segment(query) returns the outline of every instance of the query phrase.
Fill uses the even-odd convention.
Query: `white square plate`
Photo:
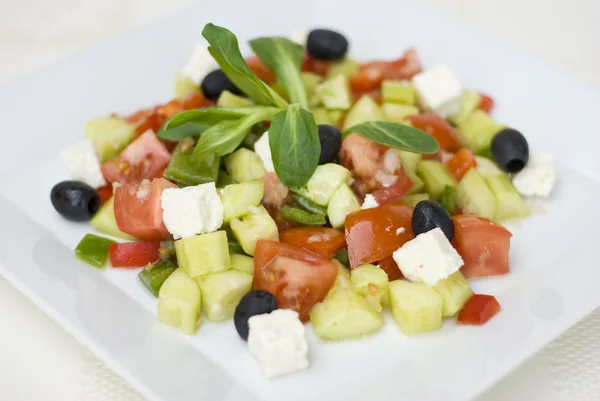
[[[127,34],[3,88],[0,94],[4,150],[0,171],[4,172],[0,194],[0,272],[61,324],[152,400],[268,401],[343,400],[460,400],[471,399],[600,304],[600,270],[596,265],[595,243],[600,231],[600,209],[595,205],[600,197],[600,159],[596,153],[600,143],[594,114],[585,112],[586,106],[600,106],[600,93],[560,73],[490,41],[449,18],[410,2],[365,1],[349,0],[340,5],[313,0],[296,3],[256,0],[218,6],[218,2],[200,5]],[[90,226],[64,222],[52,209],[49,200],[50,187],[67,176],[57,157],[59,150],[81,139],[86,120],[114,112],[125,112],[170,99],[173,74],[184,65],[205,23],[210,21],[231,28],[242,40],[260,35],[289,34],[293,29],[316,26],[333,26],[349,35],[352,55],[361,59],[397,57],[406,47],[415,46],[426,67],[446,62],[465,86],[491,93],[498,102],[494,118],[522,130],[533,148],[553,151],[558,161],[558,185],[551,199],[542,205],[545,210],[514,227],[511,255],[512,272],[504,277],[472,282],[476,291],[496,294],[504,310],[484,327],[458,327],[449,321],[436,333],[408,338],[389,320],[382,331],[363,340],[324,344],[309,330],[311,368],[300,373],[271,381],[265,380],[230,323],[217,324],[205,323],[194,337],[187,337],[155,321],[155,300],[138,284],[135,271],[92,270],[73,258],[73,248]]]

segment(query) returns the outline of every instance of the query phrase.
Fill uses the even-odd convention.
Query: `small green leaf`
[[[293,189],[299,189],[309,181],[317,167],[321,149],[318,132],[318,128],[312,114],[296,105],[291,105],[274,116],[269,129],[269,142],[276,173],[283,184]]]
[[[252,127],[259,122],[271,119],[279,110],[275,108],[267,107],[261,110],[237,120],[226,120],[218,123],[212,126],[204,132],[199,139],[194,150],[194,158],[201,160],[213,153],[219,156],[223,156],[233,152],[242,142]]]
[[[272,105],[278,107],[287,107],[287,102],[254,74],[245,61],[240,51],[237,39],[232,32],[222,27],[210,23],[205,25],[202,34],[210,44],[209,51],[213,57],[230,80],[243,92],[260,104],[267,105]]]
[[[300,70],[303,58],[303,47],[286,38],[280,37],[265,37],[252,40],[249,42],[252,49],[266,66],[274,72],[278,80],[284,87],[288,95],[289,100],[293,103],[299,103],[301,107],[308,109],[308,100],[306,91]]]
[[[166,139],[173,141],[178,141],[187,137],[194,137],[198,136],[207,129],[210,127],[204,124],[200,124],[193,122],[188,122],[183,124],[167,130],[165,130],[162,126],[157,133],[157,136],[161,138]]]
[[[417,153],[430,154],[436,153],[439,149],[438,143],[432,136],[421,130],[402,124],[389,122],[375,121],[367,121],[344,130],[344,134],[355,133],[363,137],[394,148]]]

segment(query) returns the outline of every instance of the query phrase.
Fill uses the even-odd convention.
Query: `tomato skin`
[[[494,296],[481,294],[475,294],[468,300],[461,311],[460,311],[457,319],[459,324],[481,325],[485,323],[501,310],[501,306],[500,305]]]
[[[428,133],[438,141],[440,148],[448,152],[457,152],[460,148],[460,143],[458,140],[453,127],[443,118],[432,113],[427,113],[423,114],[417,114],[406,117],[414,127],[422,130]]]
[[[460,181],[470,168],[476,167],[477,165],[476,161],[473,154],[469,149],[463,148],[455,154],[449,159],[445,163],[448,170],[454,177],[458,181]]]
[[[323,300],[333,285],[337,275],[337,265],[309,251],[279,242],[260,239],[257,243],[254,258],[254,277],[253,288],[268,291],[276,297],[280,308],[298,311],[301,320],[305,322],[309,320],[309,312],[314,305]]]
[[[114,197],[115,217],[118,226],[120,230],[141,240],[146,241],[159,241],[173,238],[164,225],[162,214],[162,210],[160,198],[164,189],[169,188],[177,188],[177,186],[164,178],[157,178],[151,182],[145,181],[138,185],[134,184],[121,185],[116,188]]]
[[[113,196],[113,188],[111,184],[96,188],[97,193],[98,192],[100,199],[100,204],[101,206]]]
[[[331,62],[327,61],[316,60],[309,55],[308,52],[305,52],[303,61],[301,65],[301,71],[306,72],[312,72],[317,74],[321,76],[326,76],[329,69],[331,65]]]
[[[361,94],[380,89],[382,81],[386,79],[395,80],[408,80],[421,71],[421,66],[417,55],[414,49],[407,49],[398,60],[386,61],[376,61],[362,64],[356,74],[350,77],[350,84],[352,92]]]
[[[326,259],[330,259],[339,251],[345,247],[345,237],[344,233],[335,229],[326,227],[297,227],[283,231],[280,235],[280,241],[284,243],[308,250],[317,254]]]
[[[399,280],[404,278],[402,273],[392,256],[390,256],[380,260],[378,264],[380,268],[386,272],[389,281]]]
[[[385,146],[353,133],[349,135],[343,140],[340,152],[340,162],[343,166],[352,171],[360,179],[371,180],[379,170],[383,170],[383,165],[382,158],[388,148]]]
[[[376,262],[388,257],[396,250],[414,237],[411,226],[411,222],[413,209],[405,204],[395,203],[358,211],[347,216],[345,222],[345,228],[346,240],[351,268],[364,264]],[[395,232],[400,228],[404,228],[404,231],[398,234]]]
[[[109,250],[110,261],[113,267],[118,268],[124,268],[141,267],[145,266],[149,263],[154,263],[160,259],[159,249],[160,247],[160,242],[128,242],[124,243],[115,243],[110,245]]]
[[[382,187],[376,190],[372,193],[379,205],[383,205],[398,202],[411,190],[414,184],[402,167],[396,174],[397,180],[395,183],[387,187]]]
[[[494,106],[494,99],[489,96],[482,93],[479,93],[479,94],[481,98],[478,108],[488,113],[489,114],[492,110]]]
[[[249,67],[254,73],[260,79],[266,83],[271,84],[275,82],[275,74],[261,61],[259,57],[255,55],[256,56],[251,56],[246,58],[245,60]]]
[[[505,274],[509,272],[509,264],[508,255],[510,247],[510,239],[512,235],[508,230],[501,225],[488,219],[472,215],[463,214],[452,217],[455,229],[455,236],[453,244],[463,259],[464,263],[460,270],[466,278],[474,278]]]

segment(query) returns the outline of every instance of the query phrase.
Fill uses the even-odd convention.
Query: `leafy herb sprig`
[[[302,47],[283,37],[259,38],[250,41],[250,46],[265,65],[272,70],[286,92],[291,105],[282,97],[254,74],[245,61],[240,51],[237,39],[231,31],[210,23],[204,27],[202,34],[210,44],[209,51],[229,79],[243,92],[259,105],[236,108],[226,108],[214,107],[181,112],[170,119],[157,133],[163,139],[178,140],[191,136],[200,136],[193,154],[200,160],[211,154],[223,156],[233,152],[242,143],[252,126],[263,121],[271,121],[269,132],[269,143],[276,173],[283,184],[293,189],[298,189],[306,184],[316,170],[321,149],[317,127],[313,115],[308,110],[307,93],[301,77],[300,68],[303,56]],[[373,141],[395,148],[413,152],[431,154],[440,150],[437,141],[427,133],[406,125],[380,121],[369,121],[350,127],[344,133],[355,133]]]

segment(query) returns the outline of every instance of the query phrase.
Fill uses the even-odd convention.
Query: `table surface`
[[[7,401],[27,400],[96,401],[144,401],[142,397],[101,361],[0,276],[0,386]],[[182,8],[193,2],[189,0],[78,0],[24,0],[18,1],[0,0],[0,85],[108,38]],[[485,34],[527,53],[594,85],[600,85],[600,24],[600,2],[592,0],[427,0],[425,2],[456,16]],[[565,333],[490,389],[478,401],[525,400],[561,401],[572,400],[600,400],[600,313],[599,309]]]

